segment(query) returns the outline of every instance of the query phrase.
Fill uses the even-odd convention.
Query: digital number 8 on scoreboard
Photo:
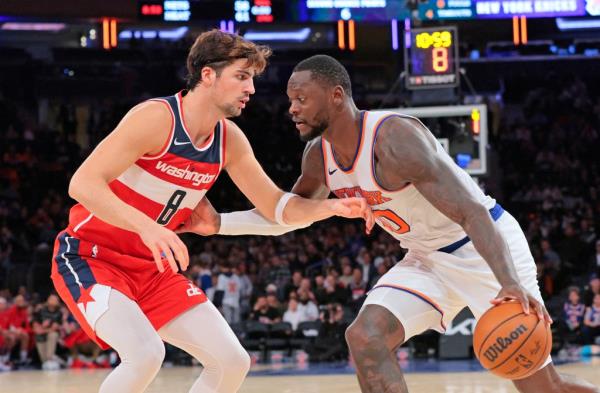
[[[410,31],[410,41],[405,42],[405,55],[406,85],[408,89],[446,88],[458,86],[459,80],[459,75],[457,31],[455,27],[437,27],[431,28],[414,29]]]

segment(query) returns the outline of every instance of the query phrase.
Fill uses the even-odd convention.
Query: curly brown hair
[[[266,67],[268,58],[271,56],[272,52],[269,46],[259,45],[245,39],[237,34],[233,34],[221,31],[217,29],[213,29],[199,35],[196,39],[189,52],[187,59],[187,66],[188,74],[186,78],[187,84],[187,89],[193,90],[201,80],[201,69],[206,66],[213,68],[218,76],[223,69],[238,59],[247,59],[247,66],[255,68],[257,74],[262,73]]]

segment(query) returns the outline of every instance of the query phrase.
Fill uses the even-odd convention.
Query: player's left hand
[[[220,216],[206,197],[203,197],[187,220],[174,231],[178,233],[192,232],[204,236],[214,235],[219,231],[221,223],[220,222]]]
[[[329,199],[325,200],[325,202],[330,204],[330,208],[334,213],[335,215],[350,218],[362,218],[365,220],[366,232],[369,235],[375,223],[375,219],[372,211],[365,198],[351,197],[353,198]]]
[[[519,284],[512,284],[502,287],[496,298],[490,301],[494,305],[498,305],[503,302],[514,300],[519,301],[523,308],[525,314],[529,314],[530,310],[536,313],[539,319],[545,321],[549,324],[554,323],[543,303],[540,302],[535,298],[524,288]]]

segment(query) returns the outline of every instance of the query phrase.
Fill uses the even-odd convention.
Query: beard
[[[224,114],[226,118],[235,117],[241,115],[242,109],[232,104],[223,104],[218,106],[219,110],[221,110],[223,114]]]
[[[306,142],[310,141],[322,135],[328,127],[328,122],[324,121],[320,121],[319,123],[313,126],[305,123],[306,126],[310,127],[310,131],[304,134],[300,134],[300,137],[301,141]]]

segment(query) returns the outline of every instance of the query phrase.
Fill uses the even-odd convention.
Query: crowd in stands
[[[114,355],[103,353],[90,341],[54,294],[48,277],[54,237],[67,225],[68,210],[73,202],[66,193],[71,174],[99,140],[113,128],[127,109],[149,95],[110,99],[11,96],[0,89],[0,370],[37,364],[46,369],[62,367],[105,367],[115,363]],[[517,101],[504,103],[497,128],[490,136],[491,152],[498,157],[489,177],[482,179],[484,188],[497,191],[494,196],[522,223],[538,268],[538,278],[551,313],[573,344],[593,343],[600,336],[600,188],[600,169],[595,155],[600,148],[600,96],[576,78],[565,78],[562,82],[525,92]],[[318,338],[303,349],[315,360],[330,360],[348,357],[343,332],[355,316],[371,286],[405,254],[399,243],[379,229],[366,237],[362,222],[333,219],[281,237],[202,237],[183,235],[192,256],[186,275],[207,293],[232,326],[241,327],[248,320],[271,326],[288,322],[291,336],[306,322],[318,321]],[[302,147],[286,115],[287,103],[283,95],[281,100],[255,101],[237,121],[248,135],[260,162],[282,188],[289,189],[298,175]],[[208,196],[219,210],[249,209],[248,203],[228,179],[220,179]]]

